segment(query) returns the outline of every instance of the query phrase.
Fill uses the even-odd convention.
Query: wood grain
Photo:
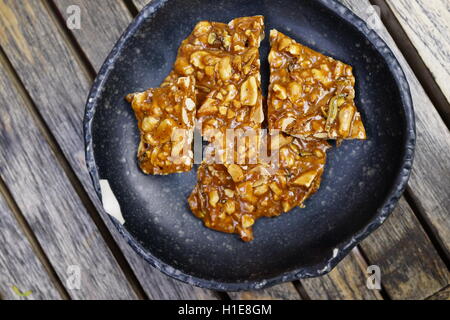
[[[318,300],[380,300],[382,298],[379,292],[375,290],[369,290],[366,285],[366,280],[368,276],[365,273],[367,266],[356,248],[331,272],[323,277],[302,280],[301,283],[303,287],[311,299]]]
[[[413,1],[403,0],[387,0],[386,2],[399,22],[422,59],[433,75],[436,81],[449,102],[450,102],[450,2],[447,0],[417,0]]]
[[[381,25],[377,32],[389,46],[399,61],[409,82],[416,115],[417,135],[417,142],[415,160],[408,190],[420,212],[448,255],[450,251],[450,222],[448,218],[450,211],[450,178],[449,174],[450,170],[450,133],[404,58],[386,29]],[[341,0],[344,4],[363,19],[367,18],[367,9],[370,5],[369,1]],[[386,238],[396,240],[388,234],[395,234],[396,225],[389,229],[389,223],[379,229],[386,233]],[[417,221],[410,216],[409,220],[403,226],[410,229],[411,224],[418,225]],[[423,234],[419,228],[413,232],[418,235]],[[405,210],[406,214],[410,215],[410,210]],[[404,287],[406,294],[410,288]],[[413,242],[408,247],[414,247]],[[425,243],[421,239],[418,243]],[[428,253],[421,252],[424,256]]]
[[[2,54],[0,58],[0,100],[9,102],[2,105],[0,116],[0,176],[5,182],[19,207],[62,282],[67,284],[71,276],[70,266],[77,266],[80,271],[82,285],[78,288],[65,287],[73,299],[132,299],[136,296],[107,246],[89,216],[64,172],[61,168],[45,139],[36,126],[32,117],[28,111],[29,104],[14,78]],[[89,238],[89,245],[85,240]]]
[[[383,287],[392,299],[411,299],[420,300],[426,298],[449,284],[450,277],[449,272],[425,233],[403,197],[392,215],[383,226],[361,243],[361,247],[371,264],[379,266],[381,270],[382,282]]]
[[[101,66],[96,64],[96,61],[103,61],[132,18],[126,8],[120,5],[111,5],[107,11],[99,10],[104,6],[112,2],[116,3],[116,0],[87,1],[79,0],[59,0],[55,2],[61,16],[66,12],[66,5],[79,5],[83,12],[89,13],[84,15],[83,22],[82,32],[73,31],[73,35],[79,44],[82,50],[87,53],[88,59],[95,67],[97,71]],[[146,290],[147,286],[156,293],[151,292],[151,297],[157,299],[171,297],[205,299],[217,298],[216,294],[211,291],[204,290],[186,285],[170,280],[168,284],[166,277],[150,279],[146,279],[146,275],[139,270],[134,270]],[[296,299],[300,298],[298,292],[292,284],[287,284],[284,295]],[[279,297],[281,293],[281,288],[269,288],[263,293],[267,296]],[[127,17],[127,23],[118,23],[110,24],[110,20],[117,16]],[[98,30],[109,30],[109,32],[103,34],[101,41],[96,41]],[[152,284],[155,282],[159,284],[156,288]],[[176,282],[179,288],[174,288]],[[251,293],[247,293],[247,298]],[[234,296],[240,296],[240,293]]]
[[[265,289],[256,291],[236,292],[227,292],[231,299],[236,300],[300,300],[301,298],[298,291],[292,283],[287,283],[278,285]]]
[[[427,300],[450,300],[450,285],[442,290],[427,298]]]
[[[80,8],[82,22],[81,29],[74,29],[72,32],[80,46],[97,72],[99,70],[114,44],[132,20],[132,16],[122,1],[114,0],[98,0],[94,1],[78,0],[54,0],[54,2],[65,21],[69,18],[67,10],[70,6],[75,5]],[[91,32],[95,29],[95,34]]]
[[[84,152],[84,142],[82,136],[82,120],[84,113],[84,104],[91,85],[92,80],[69,41],[57,26],[57,22],[43,2],[34,0],[28,1],[6,1],[0,0],[0,29],[6,30],[0,34],[0,43],[33,100],[39,112],[86,191],[108,227],[146,293],[150,299],[216,299],[215,293],[187,285],[169,278],[153,268],[137,255],[118,233],[106,213],[102,211],[102,206],[93,190],[91,181],[85,165]],[[112,48],[112,41],[105,44]],[[92,41],[96,43],[97,32]],[[84,19],[88,19],[89,15],[83,15]],[[85,3],[94,3],[94,1],[89,1]]]
[[[411,289],[417,287],[421,287],[423,291],[414,291],[418,297],[423,297],[431,291],[444,284],[447,279],[447,273],[441,270],[445,268],[430,243],[410,209],[402,199],[405,218],[397,214],[393,216],[391,226],[387,225],[378,232],[380,239],[386,241],[387,246],[395,247],[403,239],[393,239],[391,235],[395,233],[396,227],[398,224],[400,229],[404,228],[408,228],[414,236],[410,237],[419,245],[405,248],[404,252],[398,252],[394,255],[389,255],[395,263],[390,266],[395,270],[400,270],[395,268],[403,258],[410,256],[414,256],[420,260],[430,261],[424,270],[420,264],[408,265],[408,272],[415,273],[417,280],[404,279],[398,283],[399,287],[397,288],[392,287],[387,289],[394,298],[411,297]],[[381,241],[374,241],[368,240],[364,247],[376,261],[376,253],[380,251],[380,247],[375,245]],[[349,294],[350,290],[344,290],[340,288],[334,290],[336,293],[330,293],[328,297],[341,298],[356,297]],[[314,278],[309,285],[304,283],[304,287],[309,289],[309,293],[316,298],[324,297],[324,294],[317,294],[320,290],[315,290],[316,294],[311,286],[315,284],[317,288],[325,284],[316,284]],[[352,8],[358,10],[363,14],[367,12],[367,4],[363,6],[355,1],[343,1]],[[140,9],[148,2],[144,0],[135,0],[134,3]],[[431,272],[436,278],[428,282],[425,272]],[[326,286],[329,293],[334,291],[329,289],[334,287],[334,283],[331,280],[331,287],[328,283]],[[421,247],[428,248],[433,250],[420,252]],[[402,279],[393,273],[392,277],[398,279]],[[334,281],[337,283],[342,287],[342,282]],[[328,278],[333,279],[333,272]],[[338,266],[345,270],[350,268]],[[334,273],[339,274],[338,269]],[[262,293],[263,297],[267,293]],[[397,289],[404,288],[404,290]],[[400,208],[396,212],[401,210]]]
[[[28,58],[32,57],[32,54],[30,54],[31,51],[28,47],[27,49],[28,45],[26,43],[21,41],[20,36],[16,39],[20,39],[19,40],[17,44],[17,48],[20,49],[25,48],[22,57]],[[136,274],[138,274],[138,271],[137,273],[135,269]],[[88,51],[86,49],[85,52],[87,52]],[[93,64],[94,65],[95,65],[94,61]],[[19,64],[18,62],[15,63]],[[364,282],[361,283],[365,283],[365,280]],[[87,53],[85,54],[89,55]],[[360,285],[360,283],[357,284]],[[62,79],[57,79],[60,80]],[[24,72],[23,74],[25,74]],[[139,276],[138,278],[140,278]],[[319,294],[318,296],[320,296]],[[100,58],[99,59],[100,61]]]
[[[0,210],[1,214],[0,225],[0,244],[0,296],[6,300],[58,300],[62,298],[61,295],[31,246],[10,208],[1,193],[1,185],[0,187]],[[19,291],[15,292],[14,287]]]
[[[143,9],[147,4],[151,2],[151,0],[132,0],[132,1],[135,6],[139,11]]]

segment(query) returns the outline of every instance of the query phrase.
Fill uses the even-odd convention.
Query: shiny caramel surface
[[[274,129],[279,129],[289,134],[304,138],[333,139],[339,140],[348,139],[366,139],[366,133],[360,115],[354,103],[355,93],[354,87],[355,83],[352,67],[332,58],[328,57],[300,44],[278,31],[272,30],[270,34],[271,48],[269,59],[271,74],[268,103],[268,110],[269,128]]]
[[[181,77],[161,88],[151,89],[144,92],[128,95],[127,100],[131,103],[137,119],[141,136],[141,140],[138,149],[138,161],[143,172],[147,174],[160,175],[190,171],[193,165],[192,139],[195,122],[196,101],[195,88],[195,79],[191,77]]]
[[[270,133],[266,136],[269,158],[259,156],[264,136],[260,130],[264,120],[263,101],[261,89],[259,46],[264,34],[264,22],[261,16],[236,18],[228,24],[204,21],[198,23],[189,37],[181,43],[173,70],[158,89],[150,89],[145,92],[129,95],[141,134],[138,157],[141,168],[147,174],[167,174],[189,171],[193,166],[192,142],[194,126],[200,124],[202,136],[211,143],[205,149],[207,156],[198,170],[198,182],[187,201],[194,215],[203,220],[206,227],[222,232],[239,234],[243,241],[253,241],[253,226],[260,217],[275,217],[296,207],[303,207],[305,201],[318,190],[326,161],[326,152],[330,146],[325,140],[365,139],[366,135],[362,120],[354,102],[355,79],[350,66],[307,48],[275,30],[271,31],[271,51],[269,55],[271,74],[268,102],[268,122]],[[255,137],[253,141],[235,146],[240,136],[229,138],[230,129],[246,138]]]
[[[217,133],[223,133],[226,129],[243,128],[259,128],[264,119],[262,104],[259,48],[260,42],[264,36],[264,22],[262,16],[236,18],[228,24],[204,21],[198,23],[189,37],[181,43],[173,71],[165,81],[170,83],[172,79],[182,76],[193,76],[196,80],[196,89],[198,106],[197,119],[201,123],[203,135],[209,141]]]
[[[290,137],[283,137],[277,145],[279,149],[279,161],[275,163],[268,163],[259,160],[256,164],[241,165],[233,163],[215,164],[202,163],[198,172],[198,182],[188,201],[192,211],[196,216],[204,221],[205,226],[222,232],[239,234],[242,239],[247,242],[253,240],[252,226],[260,217],[273,217],[289,211],[298,206],[303,206],[304,201],[318,190],[326,159],[326,152],[330,145],[324,141],[303,141],[299,139]]]

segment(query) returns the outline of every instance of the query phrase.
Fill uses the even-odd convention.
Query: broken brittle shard
[[[223,135],[227,129],[259,129],[264,119],[262,100],[259,49],[260,43],[264,36],[264,22],[262,16],[236,18],[228,24],[204,21],[198,23],[189,37],[182,42],[173,70],[162,86],[181,76],[193,76],[196,80],[197,104],[197,118],[201,125],[203,136],[210,141],[218,135]]]
[[[352,71],[352,67],[330,57],[326,56],[296,42],[287,36],[276,30],[272,30],[270,34],[271,50],[269,57],[271,73],[268,103],[268,119],[270,129],[278,129],[297,137],[309,139],[313,138],[341,140],[348,139],[366,139],[366,132],[359,113],[354,103],[355,93],[355,78]]]
[[[276,136],[277,142],[271,141],[270,146],[273,152],[278,148],[278,162],[267,162],[258,157],[257,163],[247,164],[239,164],[235,161],[222,163],[203,163],[198,170],[198,179],[197,184],[188,200],[191,209],[195,216],[203,220],[206,227],[222,232],[239,234],[242,240],[247,242],[253,240],[253,233],[252,228],[257,219],[264,217],[274,217],[289,211],[298,206],[302,207],[305,201],[319,189],[322,175],[326,161],[326,152],[330,146],[325,140],[306,141],[281,134]]]
[[[167,83],[165,87],[146,90],[148,91],[128,95],[127,100],[131,103],[137,119],[141,137],[138,149],[138,161],[143,172],[147,174],[160,175],[165,175],[190,171],[193,165],[192,143],[195,123],[196,102],[195,87],[195,79],[191,77],[181,77],[174,79],[172,83]]]

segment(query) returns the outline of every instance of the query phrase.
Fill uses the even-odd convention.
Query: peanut
[[[268,185],[262,185],[258,187],[254,190],[254,194],[258,196],[265,194],[269,189]]]
[[[302,94],[302,87],[299,83],[295,82],[291,82],[288,86],[289,94],[289,99],[294,103],[301,98]]]
[[[142,129],[144,132],[148,132],[153,130],[156,126],[157,124],[158,126],[159,121],[157,118],[151,117],[147,117],[143,119],[142,124]]]
[[[276,182],[272,182],[269,186],[272,191],[277,195],[281,195],[283,192],[281,188],[280,190],[280,188]]]
[[[227,81],[231,78],[233,69],[232,69],[230,57],[224,57],[219,63],[219,73],[220,77],[223,81]]]
[[[191,54],[190,60],[191,64],[192,64],[196,67],[202,69],[205,67],[202,60],[203,58],[204,57],[208,55],[208,53],[204,51],[198,51]]]
[[[219,195],[217,191],[216,190],[209,192],[209,203],[214,209],[219,201]]]
[[[258,88],[256,78],[253,76],[251,76],[243,83],[241,87],[240,98],[242,105],[250,106],[254,106],[257,102],[258,96],[258,91],[257,93]]]
[[[317,171],[307,171],[299,176],[293,183],[293,184],[306,187],[309,188],[315,179],[318,173]]]
[[[210,98],[208,98],[203,104],[198,111],[198,115],[207,115],[216,113],[218,110],[217,106],[215,104],[217,100]]]
[[[172,132],[175,126],[176,125],[174,120],[170,119],[165,119],[165,120],[161,122],[156,131],[156,135],[157,135],[160,142],[163,143],[170,141],[172,134]]]
[[[241,182],[244,178],[244,174],[240,166],[235,164],[230,164],[232,165],[228,165],[227,169],[232,178],[234,182]]]
[[[254,218],[249,215],[245,215],[243,216],[242,217],[242,225],[245,229],[249,228],[253,226],[255,222]]]
[[[235,212],[236,208],[236,206],[235,201],[231,200],[228,200],[225,204],[225,212],[229,215],[233,214]]]
[[[355,109],[351,104],[350,106],[349,104],[342,107],[339,113],[339,134],[343,137],[347,137],[349,136],[351,127],[355,113]]]
[[[278,99],[283,100],[287,99],[287,94],[286,89],[282,86],[278,84],[276,84],[273,86],[273,90],[276,94],[275,95]]]

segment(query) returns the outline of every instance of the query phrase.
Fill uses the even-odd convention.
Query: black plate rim
[[[416,143],[416,133],[414,109],[409,85],[404,72],[392,51],[376,32],[368,28],[365,22],[357,16],[352,11],[336,0],[316,0],[355,27],[375,48],[385,60],[398,86],[405,113],[406,131],[404,146],[404,154],[401,167],[398,172],[396,179],[383,204],[377,211],[376,217],[369,222],[366,226],[348,240],[336,246],[337,252],[333,258],[316,265],[287,272],[275,277],[258,281],[229,282],[225,283],[219,281],[192,276],[165,263],[146,250],[116,219],[108,215],[119,232],[134,250],[151,265],[168,276],[194,286],[221,291],[239,291],[258,290],[278,284],[305,278],[317,277],[329,273],[342,259],[346,257],[355,246],[383,224],[395,207],[406,187],[411,173]],[[99,72],[90,91],[85,108],[85,116],[83,121],[84,133],[86,164],[98,197],[102,200],[99,175],[94,156],[92,133],[92,126],[98,99],[101,95],[102,88],[125,43],[135,32],[143,21],[165,4],[169,0],[154,0],[144,8],[129,26],[113,48]]]

